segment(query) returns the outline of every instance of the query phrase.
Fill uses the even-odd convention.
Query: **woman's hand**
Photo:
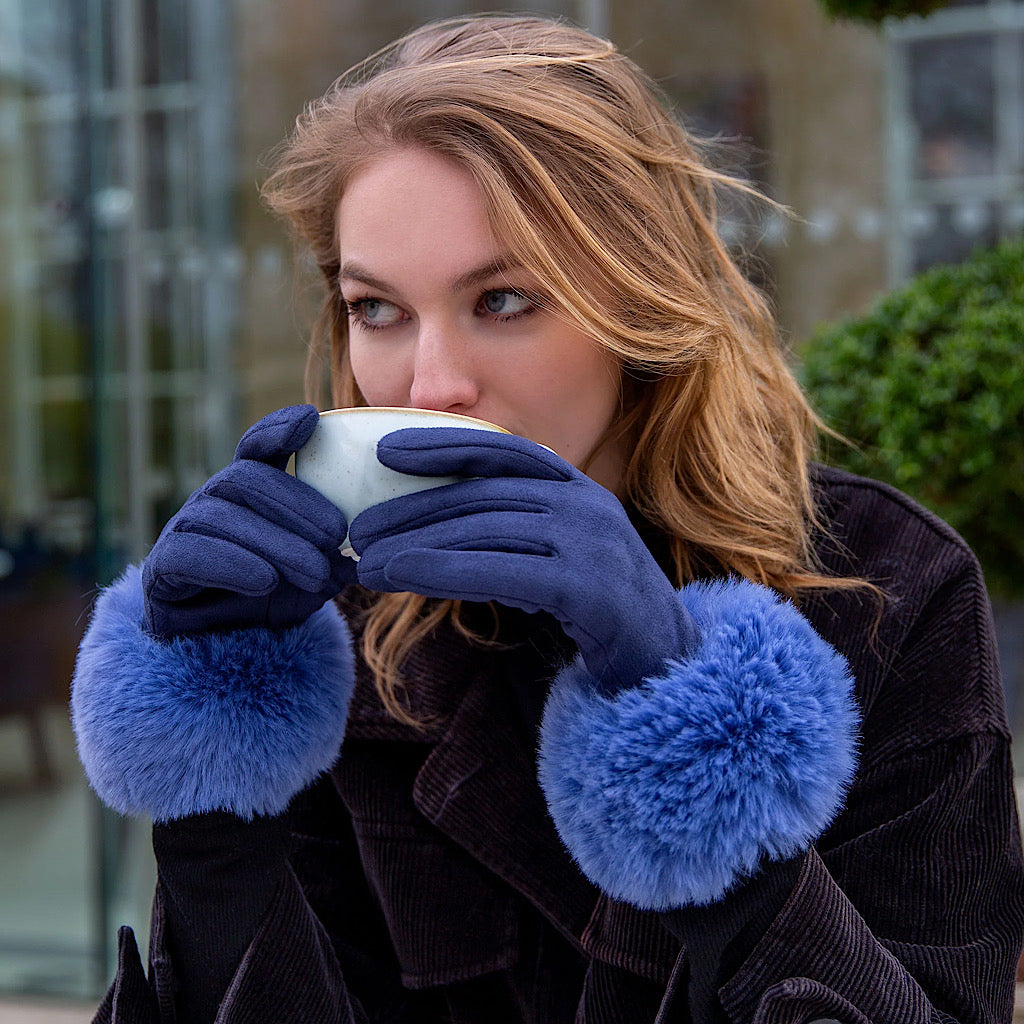
[[[278,629],[299,624],[355,579],[355,564],[338,551],[348,531],[343,514],[321,494],[284,471],[290,456],[307,441],[319,418],[315,406],[306,405],[282,408],[259,421],[242,436],[231,464],[197,490],[165,527],[142,567],[146,626],[153,635],[167,637],[196,632],[262,626]]]
[[[483,601],[493,600],[531,612],[543,610],[553,614],[577,643],[589,672],[606,693],[637,684],[647,675],[660,673],[667,658],[683,657],[697,646],[698,631],[672,586],[635,531],[617,497],[547,449],[521,437],[457,428],[412,428],[390,433],[378,445],[378,460],[400,472],[430,476],[459,475],[471,479],[401,497],[370,508],[353,520],[349,540],[361,557],[357,570],[361,584],[380,591],[411,591],[425,596]]]

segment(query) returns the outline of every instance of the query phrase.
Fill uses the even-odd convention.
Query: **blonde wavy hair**
[[[262,196],[310,249],[326,285],[322,307],[313,331],[306,385],[315,389],[325,355],[329,360],[334,405],[366,405],[349,366],[347,314],[337,281],[340,265],[335,218],[346,184],[360,169],[397,147],[423,147],[455,160],[472,174],[486,199],[494,235],[514,259],[546,283],[548,307],[616,355],[623,365],[621,411],[607,441],[628,439],[632,452],[625,474],[624,499],[669,539],[678,585],[703,572],[731,572],[788,593],[848,583],[820,573],[810,541],[816,520],[808,469],[819,426],[786,362],[766,300],[741,272],[718,234],[715,212],[723,190],[753,194],[749,185],[711,168],[699,143],[676,121],[652,80],[611,44],[567,24],[532,16],[477,16],[441,21],[412,32],[353,68],[301,114],[292,133],[277,151]],[[399,720],[413,720],[401,699],[400,670],[410,650],[446,618],[461,626],[458,603],[401,594],[380,596],[368,611],[362,643],[383,702]]]

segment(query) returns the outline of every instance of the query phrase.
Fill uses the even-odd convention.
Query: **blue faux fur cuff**
[[[104,803],[124,814],[150,814],[157,822],[220,808],[247,817],[280,813],[292,797],[335,761],[343,735],[355,670],[348,626],[330,602],[302,625],[278,632],[259,628],[158,640],[143,631],[143,599],[139,569],[134,566],[100,596],[78,655],[70,702],[80,758],[90,781]]]
[[[691,658],[667,662],[662,676],[607,698],[597,692],[579,659],[558,676],[548,700],[541,729],[540,778],[558,832],[586,875],[609,896],[648,910],[712,903],[765,859],[780,860],[808,847],[838,812],[855,769],[858,719],[852,693],[853,683],[844,659],[822,640],[793,606],[768,589],[741,580],[684,586],[679,597],[700,628],[703,642]]]

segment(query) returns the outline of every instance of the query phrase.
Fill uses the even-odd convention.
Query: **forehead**
[[[363,167],[349,182],[337,211],[337,232],[341,281],[358,281],[395,292],[403,299],[425,299],[441,291],[454,292],[468,289],[522,262],[497,241],[491,225],[486,200],[472,173],[457,161],[424,149],[403,149],[391,151]]]
[[[452,217],[457,217],[465,230],[491,231],[489,212],[484,195],[470,171],[452,158],[421,148],[403,148],[389,151],[363,165],[348,182],[337,209],[337,228],[340,240],[368,231],[377,232],[395,230],[443,229]]]

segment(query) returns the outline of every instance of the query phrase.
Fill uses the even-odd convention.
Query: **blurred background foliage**
[[[1024,597],[1024,363],[1024,239],[1012,239],[990,249],[979,250],[960,264],[934,267],[882,298],[862,316],[844,319],[816,331],[803,350],[803,380],[816,407],[828,424],[855,444],[831,443],[829,460],[861,474],[885,480],[918,499],[957,529],[978,554],[994,595]]]
[[[820,0],[822,7],[830,17],[879,24],[887,18],[903,18],[913,16],[924,16],[947,5],[950,0]]]

